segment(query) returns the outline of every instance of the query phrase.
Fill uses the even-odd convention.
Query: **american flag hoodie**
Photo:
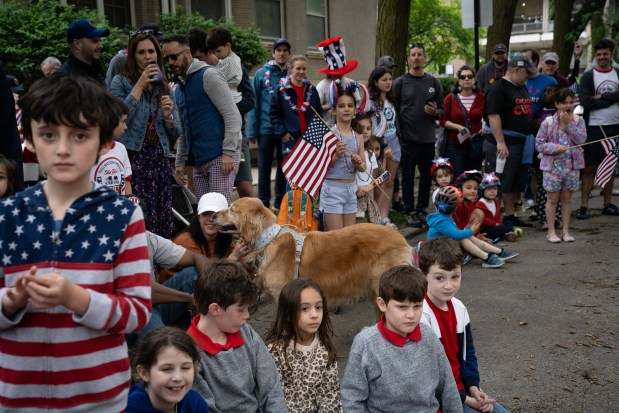
[[[14,285],[16,277],[34,265],[38,267],[37,275],[57,271],[73,283],[88,290],[91,304],[82,317],[61,306],[38,310],[28,305],[8,319],[0,310],[0,411],[90,412],[95,411],[118,412],[125,409],[130,382],[130,368],[124,334],[138,331],[147,324],[151,311],[151,296],[147,242],[142,211],[132,202],[97,184],[92,191],[78,198],[67,211],[58,231],[55,227],[52,214],[40,183],[10,198],[0,200],[0,300],[7,292],[7,288]]]

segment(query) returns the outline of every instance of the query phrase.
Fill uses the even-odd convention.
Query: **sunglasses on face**
[[[142,30],[130,31],[129,33],[130,39],[131,39],[140,34],[149,35],[153,35],[155,34],[153,30],[149,29],[145,29],[147,30]]]
[[[418,48],[425,49],[424,43],[422,42],[418,42],[414,43],[411,43],[407,46],[409,46],[409,49],[414,48]]]
[[[470,79],[474,79],[474,75],[472,74],[469,74],[465,75],[460,75],[459,78],[461,80]]]
[[[185,49],[175,54],[171,54],[166,56],[161,57],[166,64],[167,62],[168,64],[169,60],[176,61],[182,53],[189,49]]]

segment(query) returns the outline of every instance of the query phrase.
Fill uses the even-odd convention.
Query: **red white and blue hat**
[[[344,43],[341,37],[331,37],[320,42],[317,45],[318,50],[323,53],[323,56],[328,66],[327,68],[319,69],[318,72],[329,75],[333,75],[337,76],[349,73],[356,69],[358,65],[358,61],[353,59],[347,60]]]
[[[500,180],[495,173],[496,172],[493,172],[489,173],[484,173],[480,185],[479,189],[481,190],[485,190],[487,188],[495,186],[499,186],[501,185],[501,181]]]
[[[433,176],[436,169],[443,167],[446,168],[450,169],[452,174],[453,174],[454,170],[452,165],[448,158],[438,157],[438,158],[432,161],[431,171],[431,176]]]

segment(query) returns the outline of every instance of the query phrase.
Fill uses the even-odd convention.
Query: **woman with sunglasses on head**
[[[128,49],[127,58],[122,73],[115,76],[110,87],[110,92],[124,101],[129,109],[128,117],[126,123],[127,129],[120,141],[126,146],[132,169],[132,189],[145,202],[147,211],[146,226],[148,230],[165,238],[170,238],[173,230],[172,199],[171,190],[173,173],[167,158],[170,149],[181,134],[181,128],[177,108],[170,96],[169,88],[162,70],[163,65],[161,51],[155,37],[148,31],[132,33]]]
[[[468,66],[462,66],[457,73],[457,82],[453,91],[444,98],[444,113],[439,124],[447,130],[447,138],[445,154],[439,154],[449,159],[454,169],[454,176],[458,176],[466,170],[480,170],[482,159],[481,150],[482,136],[485,132],[482,124],[485,102],[485,95],[477,88],[474,69]]]

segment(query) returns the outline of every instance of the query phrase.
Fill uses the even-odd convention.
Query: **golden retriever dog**
[[[398,231],[381,225],[363,223],[328,232],[312,231],[306,234],[298,271],[299,278],[310,278],[317,282],[324,291],[333,308],[352,303],[364,297],[373,302],[378,292],[379,280],[384,271],[396,265],[409,264],[413,262],[412,249]],[[250,261],[258,256],[258,269],[259,281],[277,302],[280,293],[285,284],[293,279],[295,267],[295,241],[292,234],[279,232],[264,248],[256,244],[262,233],[276,223],[276,216],[256,198],[240,198],[232,203],[229,209],[215,213],[214,220],[222,227],[222,232],[233,228],[248,245],[253,252],[245,260]]]

